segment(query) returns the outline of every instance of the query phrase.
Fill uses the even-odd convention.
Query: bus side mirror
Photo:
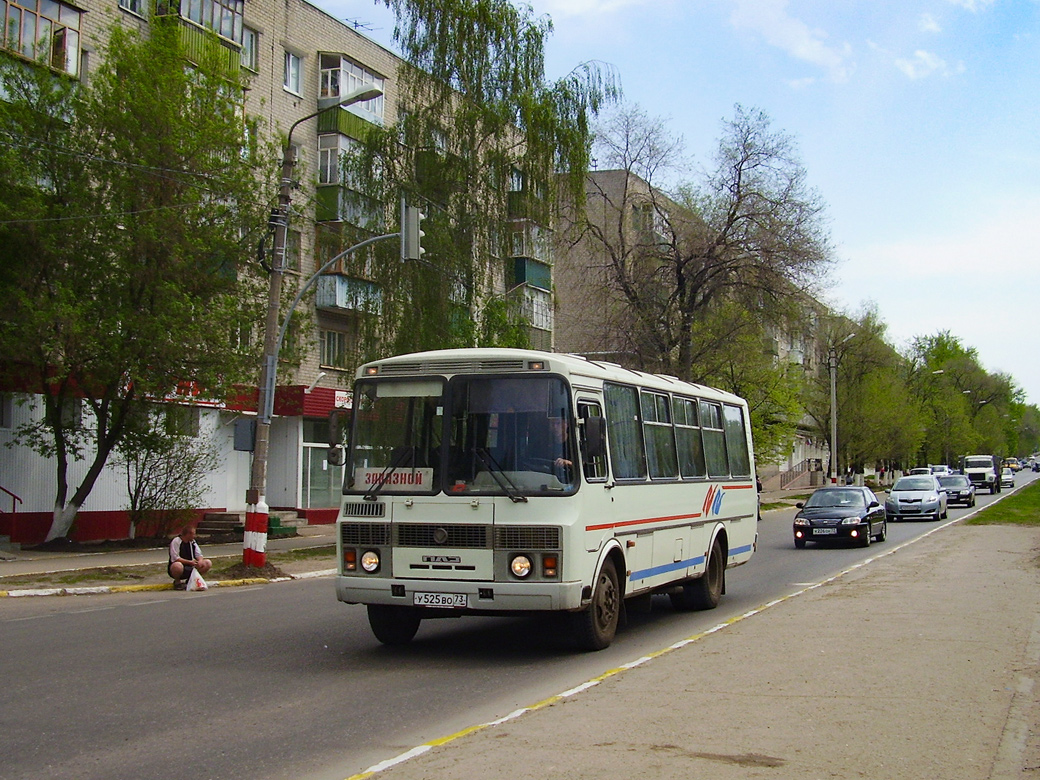
[[[585,442],[587,451],[586,455],[591,458],[602,457],[606,455],[605,418],[589,416],[582,421],[585,429]]]
[[[327,457],[327,462],[334,466],[343,466],[345,462],[345,450],[343,444],[345,423],[347,419],[345,412],[339,409],[334,409],[328,415],[328,435],[329,445]]]

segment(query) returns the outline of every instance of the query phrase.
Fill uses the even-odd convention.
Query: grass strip
[[[1005,524],[1028,526],[1040,526],[1040,480],[1036,480],[1027,486],[1016,491],[1011,495],[985,508],[972,518],[965,522],[974,525]]]

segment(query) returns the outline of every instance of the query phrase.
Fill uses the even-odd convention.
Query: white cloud
[[[919,17],[918,26],[921,31],[929,33],[937,33],[941,32],[941,28],[935,17],[928,13],[924,13]]]
[[[976,13],[993,4],[994,0],[948,0],[948,2],[965,9],[973,13]]]
[[[736,0],[731,20],[735,27],[751,30],[762,35],[767,42],[798,59],[820,67],[827,71],[832,80],[840,82],[847,79],[849,69],[848,60],[852,49],[847,43],[835,46],[828,42],[828,36],[825,31],[810,27],[800,20],[790,16],[787,9],[788,0]]]
[[[949,76],[964,72],[964,66],[960,63],[952,68],[944,60],[934,53],[918,49],[910,59],[898,58],[894,61],[895,66],[911,79],[915,80],[925,78],[935,74],[943,76]]]

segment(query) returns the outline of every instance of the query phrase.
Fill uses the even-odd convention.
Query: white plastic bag
[[[199,573],[197,569],[193,568],[189,577],[186,588],[187,591],[200,591],[207,590],[208,587],[205,581]]]

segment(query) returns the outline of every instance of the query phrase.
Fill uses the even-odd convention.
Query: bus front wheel
[[[598,574],[590,605],[583,611],[571,614],[576,642],[580,649],[593,651],[604,649],[610,645],[616,633],[621,607],[621,594],[614,562],[608,558],[604,563]]]
[[[414,637],[420,625],[421,617],[418,610],[411,607],[390,605],[370,604],[367,608],[370,626],[377,639],[382,643],[388,645],[404,645],[409,643]]]
[[[725,562],[720,541],[717,537],[713,543],[704,574],[698,578],[683,584],[681,590],[668,594],[674,609],[682,611],[715,609],[720,602],[724,587]]]

